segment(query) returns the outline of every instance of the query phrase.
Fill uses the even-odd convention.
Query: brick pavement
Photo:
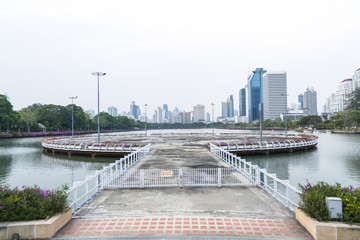
[[[139,237],[158,237],[165,236],[170,237],[187,236],[208,237],[212,236],[225,237],[237,237],[246,239],[250,238],[267,239],[312,239],[308,232],[294,219],[279,220],[277,219],[263,219],[218,217],[119,217],[112,218],[74,218],[55,235],[54,238],[63,239],[72,238],[94,238]]]

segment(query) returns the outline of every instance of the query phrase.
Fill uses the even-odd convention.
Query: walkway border
[[[73,208],[73,213],[77,212],[80,208],[88,202],[98,194],[113,181],[117,177],[124,173],[150,152],[150,148],[151,144],[147,144],[147,145],[138,149],[130,154],[111,164],[107,167],[105,167],[101,170],[96,171],[96,173],[90,176],[87,176],[85,180],[78,182],[74,182],[73,186],[67,190],[68,198],[69,202],[69,206]],[[120,169],[123,171],[118,171]]]
[[[250,181],[260,187],[293,212],[295,212],[296,207],[298,207],[298,197],[301,192],[294,187],[295,186],[290,185],[288,181],[277,178],[275,174],[271,174],[266,171],[266,169],[261,169],[256,165],[252,165],[251,162],[247,162],[240,157],[209,142],[210,151],[217,156],[234,168],[243,174]]]

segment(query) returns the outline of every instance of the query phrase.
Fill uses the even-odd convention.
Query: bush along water
[[[311,217],[319,221],[332,221],[330,220],[342,221],[352,223],[360,223],[360,188],[346,187],[342,187],[338,182],[336,185],[332,185],[323,182],[319,182],[315,185],[311,185],[309,182],[307,185],[299,185],[302,191],[300,195],[300,202],[299,207],[306,213]],[[340,219],[331,219],[328,211],[326,205],[326,197],[338,197],[342,199],[342,207],[343,215],[338,217]]]
[[[69,188],[65,185],[61,188],[54,190],[44,190],[35,185],[34,187],[23,186],[20,188],[10,188],[7,186],[0,186],[0,221],[12,221],[33,220],[44,219],[46,220],[56,214],[64,212],[68,209],[66,190]]]

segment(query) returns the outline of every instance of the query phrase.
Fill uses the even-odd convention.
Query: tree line
[[[71,130],[71,124],[72,106],[74,113],[74,131],[97,131],[97,114],[93,119],[79,106],[70,104],[66,106],[47,104],[42,105],[38,103],[30,105],[18,111],[13,110],[12,104],[7,100],[6,96],[0,94],[0,132],[16,132],[20,131],[35,132],[44,130],[41,126],[45,127],[46,131],[67,131]],[[360,87],[349,96],[349,101],[347,109],[334,115],[328,120],[323,121],[321,117],[316,115],[304,117],[296,121],[287,121],[287,125],[288,129],[306,128],[347,130],[356,129],[360,126]],[[251,123],[244,123],[228,124],[216,123],[208,124],[201,122],[185,124],[177,123],[173,124],[165,123],[146,123],[134,120],[124,116],[112,116],[105,112],[99,114],[101,130],[115,130],[152,129],[200,128],[212,127],[221,128],[234,128],[259,129],[259,122]],[[285,129],[285,122],[279,118],[274,120],[267,120],[263,121],[263,129]]]
[[[72,108],[73,106],[74,124],[74,130],[79,131],[93,131],[97,130],[97,115],[93,118],[83,110],[83,108],[79,106],[70,104],[65,106],[50,104],[45,104],[43,105],[38,103],[30,105],[18,111],[13,110],[12,104],[7,100],[6,96],[0,94],[0,132],[37,132],[45,130],[50,132],[57,131],[68,131],[72,129]],[[143,124],[125,116],[118,116],[114,117],[105,112],[99,114],[101,130],[125,130],[137,128],[141,128]]]

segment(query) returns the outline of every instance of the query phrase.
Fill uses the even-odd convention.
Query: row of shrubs
[[[17,221],[28,220],[47,219],[58,213],[65,212],[68,208],[66,190],[69,188],[65,185],[61,188],[54,190],[44,190],[35,185],[34,187],[23,186],[20,188],[11,188],[7,186],[0,186],[0,221]]]
[[[302,192],[300,195],[300,203],[299,207],[306,213],[311,217],[319,221],[323,221],[340,220],[345,222],[354,223],[360,223],[360,188],[347,187],[343,187],[338,183],[334,185],[329,184],[324,182],[319,182],[315,185],[308,184],[306,185],[300,185]],[[329,212],[326,206],[326,197],[339,197],[342,201],[342,208],[343,214],[337,219],[331,219]]]
[[[68,188],[65,184],[61,188],[54,190],[44,190],[35,185],[34,187],[23,186],[20,188],[11,188],[7,186],[0,186],[0,221],[15,221],[28,220],[47,219],[58,213],[62,213],[68,210],[67,195],[66,191]],[[315,185],[308,184],[306,185],[299,185],[302,191],[300,195],[300,208],[311,217],[319,221],[331,221],[330,215],[326,205],[326,197],[338,197],[342,199],[343,209],[343,215],[335,220],[341,220],[345,222],[360,223],[360,188],[346,187],[342,187],[339,183],[332,185],[322,182],[320,182]]]

